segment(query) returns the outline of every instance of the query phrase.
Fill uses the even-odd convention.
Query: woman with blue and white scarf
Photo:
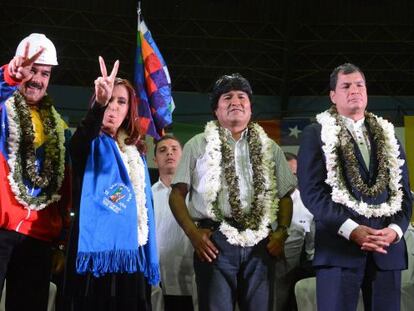
[[[119,62],[116,62],[110,75],[108,76],[104,60],[99,58],[102,76],[95,79],[95,94],[92,106],[72,138],[71,147],[74,174],[74,206],[78,208],[72,230],[64,292],[65,306],[72,310],[150,310],[150,286],[159,282],[159,268],[156,247],[151,188],[146,162],[143,155],[144,147],[139,130],[136,96],[133,87],[127,80],[116,78]]]

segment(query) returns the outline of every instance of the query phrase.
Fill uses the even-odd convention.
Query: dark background
[[[327,96],[329,73],[338,65],[347,61],[357,64],[365,72],[370,96],[413,96],[414,89],[414,1],[410,0],[252,0],[143,0],[141,4],[143,16],[169,67],[175,92],[188,92],[205,93],[209,91],[215,78],[222,73],[239,72],[250,80],[255,94],[279,96],[282,114],[290,108],[292,96]],[[110,66],[118,57],[121,63],[120,75],[132,79],[136,44],[137,0],[92,0],[6,1],[0,0],[0,62],[5,63],[9,61],[21,39],[34,31],[45,33],[57,45],[60,68],[53,73],[51,84],[90,87],[99,72],[97,56],[102,55]],[[397,99],[396,109],[400,109]]]

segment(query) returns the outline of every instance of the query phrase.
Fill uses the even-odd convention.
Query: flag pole
[[[138,1],[137,9],[137,13],[138,19],[137,17],[138,25],[138,29],[141,21],[141,1]]]

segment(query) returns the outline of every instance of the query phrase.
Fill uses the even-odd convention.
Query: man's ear
[[[153,159],[154,163],[158,169],[158,165],[156,157],[154,155]]]
[[[335,91],[332,91],[331,89],[330,94],[330,98],[332,103],[335,104],[335,95],[336,95]]]

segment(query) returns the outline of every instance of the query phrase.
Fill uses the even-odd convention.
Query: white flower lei
[[[325,181],[332,189],[332,200],[337,203],[344,205],[354,210],[359,214],[368,218],[373,217],[391,216],[401,210],[401,206],[403,195],[401,182],[402,176],[402,171],[400,167],[404,164],[404,160],[399,158],[400,154],[398,143],[395,134],[393,125],[389,122],[380,117],[375,116],[378,123],[382,128],[385,139],[387,155],[386,159],[390,174],[388,186],[391,194],[388,201],[377,205],[368,204],[362,201],[357,201],[351,194],[344,183],[338,175],[340,174],[338,163],[339,134],[341,127],[336,123],[336,119],[327,111],[317,114],[317,121],[322,125],[321,138],[324,144],[322,147],[326,160],[327,178]]]
[[[14,194],[17,201],[27,209],[31,210],[40,211],[52,203],[59,201],[61,197],[61,195],[57,193],[52,194],[49,199],[39,204],[30,204],[24,200],[17,182],[14,178],[14,176],[16,169],[17,156],[19,155],[21,131],[20,126],[16,123],[17,117],[14,101],[14,96],[11,96],[5,103],[8,121],[8,125],[9,135],[7,139],[8,145],[8,157],[9,155],[8,163],[10,171],[8,175],[8,178],[11,189]],[[60,116],[52,105],[51,110],[50,110],[56,122],[58,137],[59,166],[56,173],[57,183],[57,189],[60,189],[64,178],[65,156],[65,150],[64,143],[65,141],[63,124],[60,120]]]
[[[138,243],[140,247],[146,244],[148,240],[148,218],[146,204],[145,185],[146,187],[145,178],[145,166],[137,149],[136,145],[126,145],[124,140],[128,137],[124,130],[120,130],[117,139],[117,143],[121,151],[125,153],[127,159],[128,175],[131,181],[135,195],[136,202],[137,206],[138,228]]]
[[[243,231],[239,231],[224,220],[221,223],[219,230],[226,236],[229,243],[234,245],[238,245],[243,247],[255,245],[269,234],[269,224],[276,220],[279,199],[277,197],[275,171],[275,164],[272,158],[272,146],[271,141],[261,127],[257,124],[252,124],[259,135],[262,147],[263,162],[261,169],[265,180],[264,187],[258,197],[264,201],[265,209],[258,230],[247,229]],[[207,204],[207,214],[214,220],[218,220],[213,210],[213,204],[216,202],[218,194],[222,188],[222,183],[221,179],[222,171],[221,164],[222,160],[221,147],[221,143],[217,126],[215,121],[211,121],[207,123],[205,130],[205,138],[207,142],[206,149],[208,170],[206,179],[207,189],[203,196],[204,199]]]

